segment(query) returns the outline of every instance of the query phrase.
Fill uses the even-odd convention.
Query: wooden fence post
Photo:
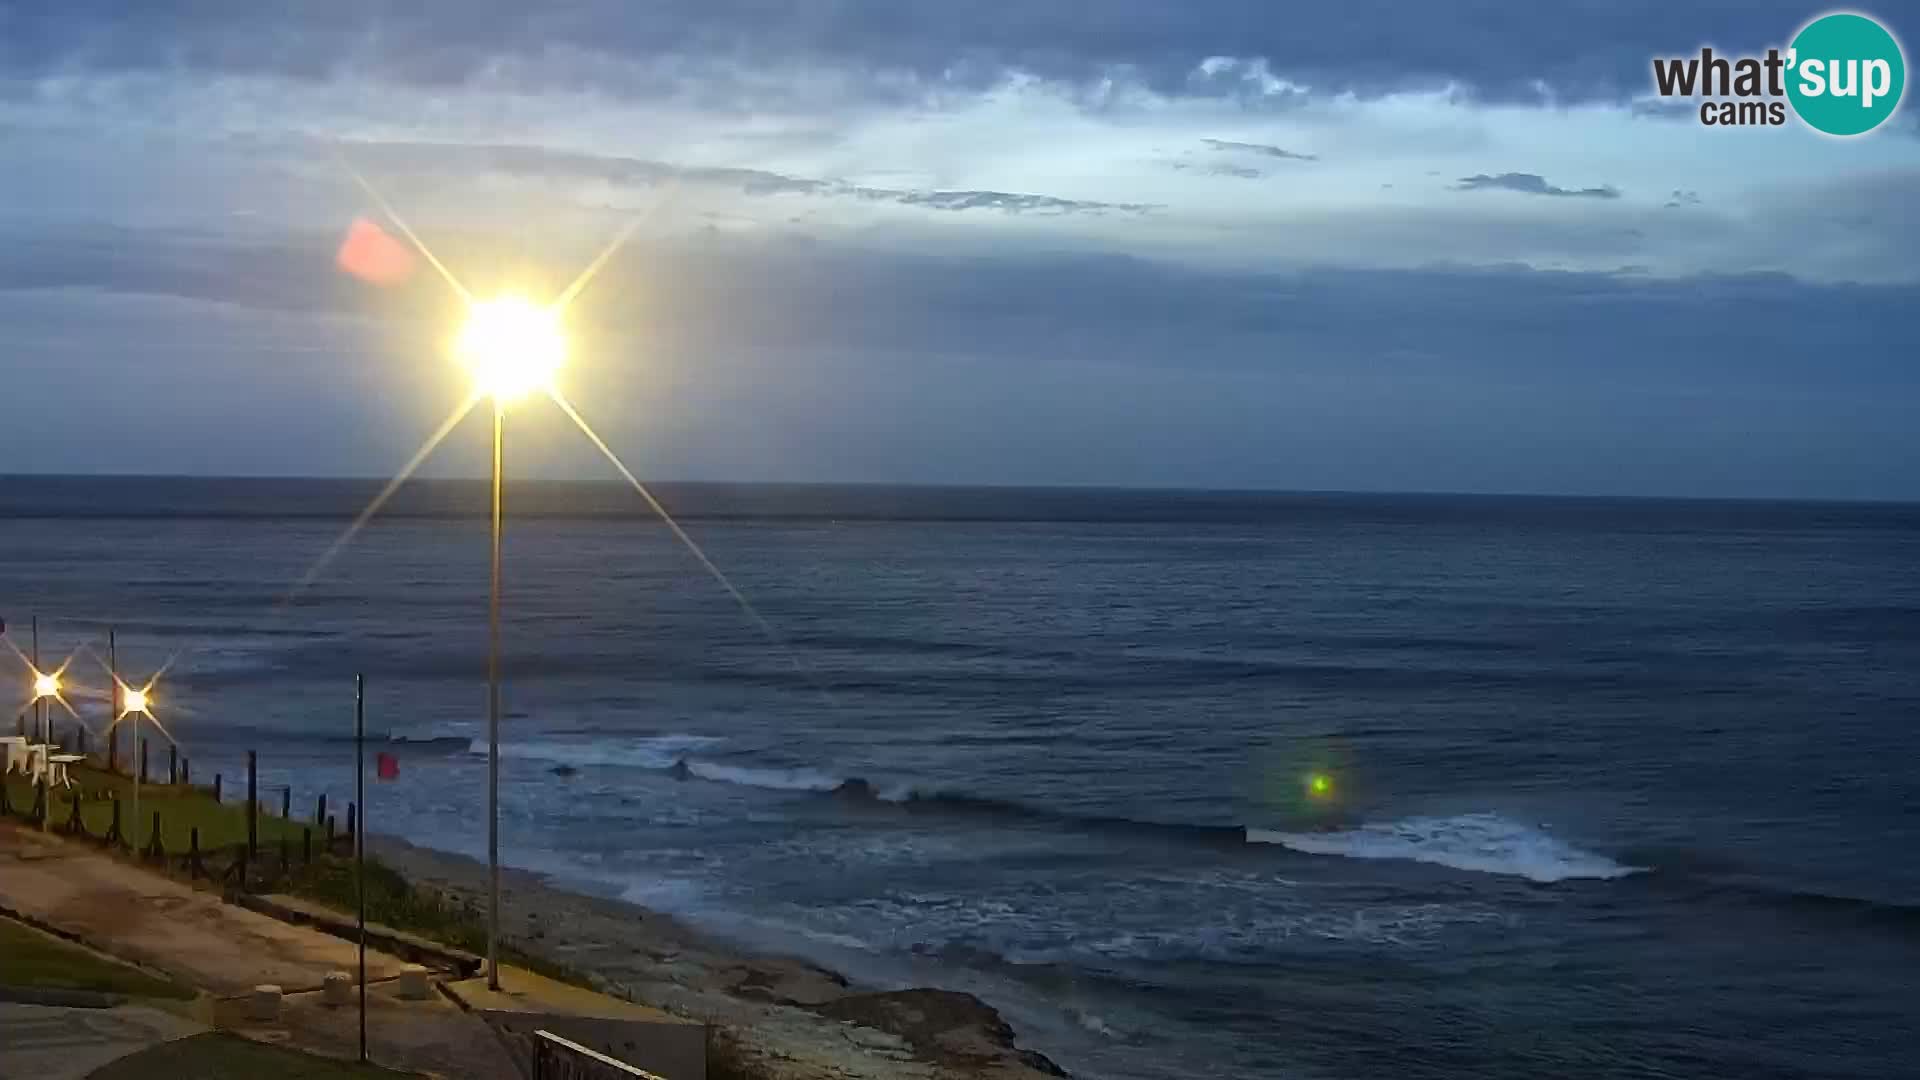
[[[191,786],[190,759],[182,757],[181,761],[180,774],[180,782],[184,785]]]
[[[257,857],[257,815],[258,811],[257,788],[257,752],[249,750],[247,757],[247,855],[249,862]]]
[[[179,781],[179,768],[178,747],[170,744],[169,749],[169,785],[177,785]]]
[[[217,804],[222,801],[222,777],[220,773],[216,772],[214,776],[213,791],[213,797]]]
[[[291,786],[289,783],[283,790],[282,810],[281,817],[283,821],[291,821]]]
[[[149,783],[149,746],[147,738],[139,738],[138,759],[139,779],[142,784]]]

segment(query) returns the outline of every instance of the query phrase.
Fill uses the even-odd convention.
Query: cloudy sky
[[[638,221],[630,241],[570,313],[577,346],[563,385],[644,478],[1920,498],[1920,125],[1910,104],[1879,132],[1837,141],[1800,127],[1715,129],[1651,96],[1650,57],[1782,46],[1820,8],[1777,0],[1470,0],[1283,5],[1266,0],[933,3],[926,0],[427,1],[398,16],[376,3],[0,3],[0,353],[5,471],[361,475],[390,474],[464,391],[447,347],[459,310],[431,270],[382,287],[340,273],[333,257],[351,222],[381,212],[352,176],[359,171],[473,289],[554,292],[610,237]],[[548,408],[514,414],[515,468],[589,478],[599,469]],[[459,429],[429,471],[478,472],[484,427]],[[1910,36],[1920,15],[1886,2],[1861,8]]]

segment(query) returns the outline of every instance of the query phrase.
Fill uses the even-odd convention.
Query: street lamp
[[[547,389],[565,357],[566,341],[560,326],[558,306],[540,306],[520,296],[509,295],[470,303],[467,320],[454,344],[454,353],[475,379],[477,392],[493,398],[491,478],[491,560],[488,656],[488,825],[489,893],[487,944],[488,988],[499,990],[498,964],[499,910],[499,822],[498,799],[499,766],[501,561],[503,500],[502,491],[504,418],[508,406],[536,390]]]
[[[134,718],[131,742],[135,759],[133,770],[132,818],[128,843],[138,851],[138,846],[131,838],[136,835],[140,820],[139,809],[139,798],[145,763],[140,750],[139,721],[142,716],[151,717],[149,696],[146,688],[136,688],[119,681],[115,675],[116,684],[120,692],[121,707],[114,723],[130,715]]]

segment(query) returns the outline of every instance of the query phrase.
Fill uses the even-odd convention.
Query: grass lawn
[[[370,857],[365,860],[367,911],[368,920],[483,956],[486,951],[486,923],[482,911],[454,906],[432,890],[416,888],[398,872]],[[324,904],[346,914],[355,911],[357,900],[353,863],[346,858],[317,859],[283,884],[284,891]],[[592,983],[582,974],[546,957],[528,953],[504,941],[501,945],[501,962],[513,964],[563,982],[594,990]]]
[[[294,1050],[254,1042],[235,1036],[214,1032],[163,1043],[114,1062],[90,1074],[87,1080],[149,1080],[154,1077],[176,1077],[194,1080],[257,1080],[270,1077],[274,1080],[352,1080],[356,1078],[407,1077],[418,1075],[314,1056]]]
[[[63,826],[69,819],[74,791],[80,792],[82,820],[91,835],[103,837],[111,825],[114,794],[122,806],[122,831],[144,849],[152,833],[152,814],[160,812],[162,845],[170,855],[187,852],[192,830],[198,828],[203,852],[243,844],[246,838],[244,784],[238,794],[229,786],[225,802],[214,802],[210,789],[184,785],[146,784],[140,785],[138,823],[133,820],[133,782],[128,778],[87,766],[75,766],[71,772],[77,788],[72,791],[57,789],[49,792],[53,805],[48,827]],[[282,820],[263,804],[257,823],[259,844],[263,850],[277,850],[283,831],[294,851],[298,851],[305,822]],[[10,774],[6,781],[9,804],[19,817],[33,806],[35,791],[19,774]],[[322,847],[321,830],[316,830],[315,848]]]
[[[194,992],[168,981],[107,959],[91,951],[12,920],[0,919],[0,985],[41,989],[94,991],[136,997],[191,999]]]

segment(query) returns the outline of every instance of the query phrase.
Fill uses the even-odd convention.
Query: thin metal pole
[[[364,675],[356,675],[355,692],[356,802],[360,811],[357,816],[354,841],[355,853],[355,872],[358,912],[359,1006],[359,1062],[367,1062],[366,1008],[366,900],[364,866],[364,834],[367,814],[364,791]]]
[[[498,943],[500,910],[498,833],[499,829],[498,791],[499,767],[500,669],[499,656],[501,594],[502,504],[504,405],[495,401],[492,448],[491,575],[489,619],[488,682],[488,815],[489,911],[487,935],[487,968],[489,989],[500,989],[498,970]]]
[[[36,686],[34,702],[35,708],[35,734],[38,741],[43,744],[51,743],[46,731],[46,717],[44,696],[40,695]],[[41,672],[37,616],[30,617],[32,660],[31,666],[37,679]]]
[[[131,742],[131,748],[137,759],[134,769],[133,797],[132,801],[133,817],[130,827],[135,835],[140,821],[139,808],[139,801],[141,782],[144,777],[145,767],[144,757],[141,753],[141,745],[139,737],[139,722],[141,713],[137,711],[132,714],[133,718],[133,734]],[[128,837],[129,844],[136,852],[140,849],[133,834]]]
[[[121,686],[117,669],[117,652],[114,628],[109,628],[109,663],[111,687],[110,692],[110,710],[112,714],[107,730],[108,740],[108,769],[110,773],[118,771],[118,753],[119,735],[117,724],[121,716]]]

